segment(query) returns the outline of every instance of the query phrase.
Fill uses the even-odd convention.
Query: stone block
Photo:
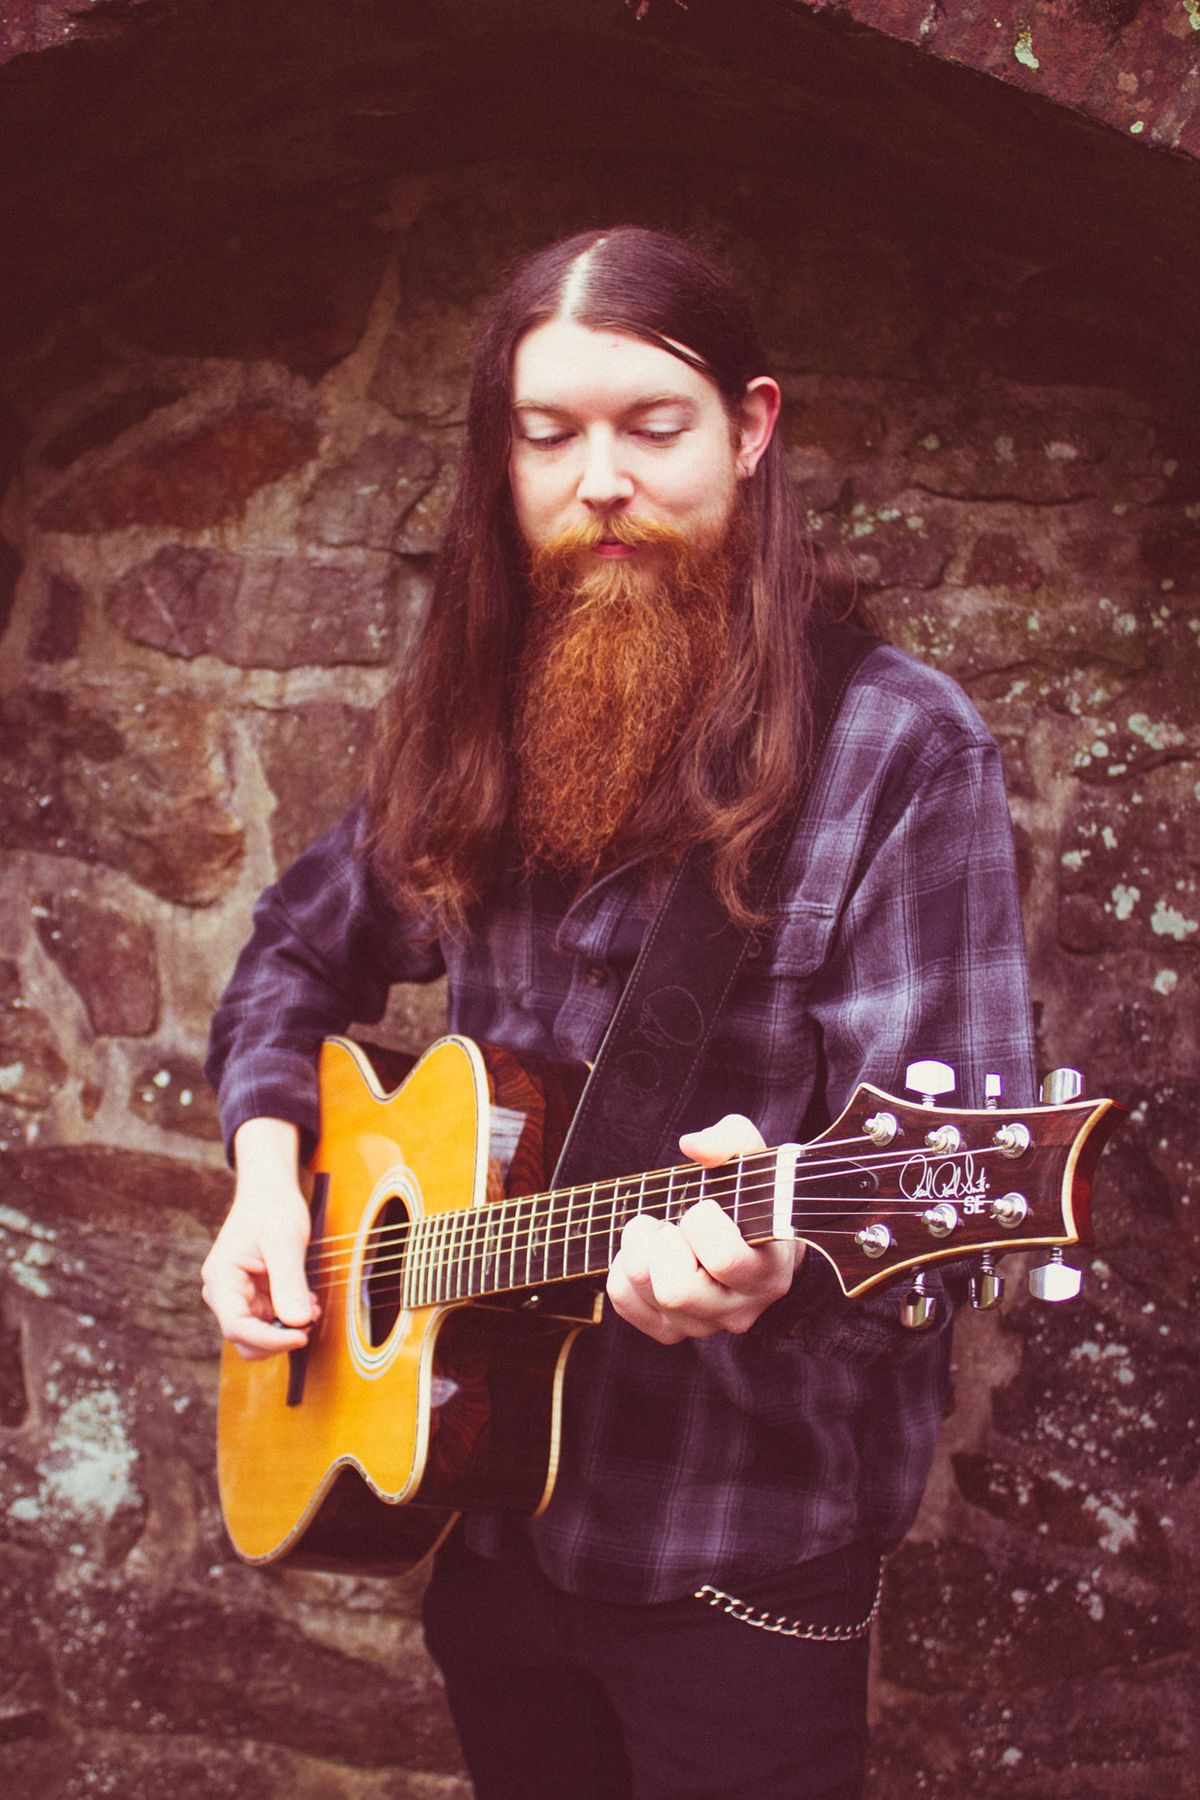
[[[101,1333],[119,1333],[134,1362],[150,1347],[171,1358],[212,1358],[215,1344],[214,1329],[198,1303],[199,1266],[230,1202],[231,1182],[223,1171],[198,1167],[172,1157],[93,1146],[52,1146],[14,1149],[0,1157],[0,1249],[21,1289],[68,1311],[91,1318]]]
[[[164,899],[188,905],[206,905],[227,889],[243,853],[243,829],[232,811],[225,753],[225,722],[221,710],[198,698],[172,691],[113,687],[11,694],[0,706],[0,842],[45,853],[62,854],[120,869]]]
[[[39,509],[38,522],[47,529],[75,535],[111,531],[139,525],[197,530],[239,518],[253,494],[306,464],[318,453],[320,430],[313,420],[279,413],[269,406],[244,406],[215,419],[197,429],[132,453],[119,462],[77,477]]]
[[[439,472],[440,454],[430,442],[414,435],[395,437],[385,433],[374,433],[345,462],[323,469],[313,484],[300,515],[300,531],[317,542],[333,546],[353,546],[389,552],[398,549],[406,520],[415,505],[427,495]]]
[[[1171,1539],[1163,1522],[1161,1494],[1143,1500],[1123,1486],[1116,1488],[1090,1482],[1084,1472],[1070,1476],[1057,1466],[1050,1474],[1041,1474],[1019,1455],[990,1455],[980,1452],[958,1452],[951,1458],[958,1490],[965,1501],[1019,1531],[1038,1533],[1052,1543],[1115,1559],[1150,1581],[1162,1582],[1171,1573]]]
[[[139,1066],[133,1077],[129,1104],[132,1112],[162,1129],[177,1132],[209,1142],[221,1143],[221,1132],[215,1097],[204,1076],[201,1064],[193,1057],[166,1052]]]
[[[904,457],[909,482],[932,493],[964,499],[1012,499],[1040,503],[1077,501],[1100,495],[1120,502],[1129,499],[1132,484],[1151,467],[1153,436],[1150,426],[1117,413],[1107,419],[1102,410],[1078,408],[1060,401],[1051,408],[1000,403],[981,405],[979,401],[932,390],[916,397],[905,426]]]
[[[858,502],[844,528],[843,541],[851,557],[860,583],[867,592],[896,587],[926,589],[938,586],[954,551],[953,537],[947,529],[916,511],[903,512],[894,505],[875,511]]]
[[[142,1036],[154,1030],[158,1015],[158,987],[154,938],[148,926],[130,919],[112,907],[96,904],[75,891],[43,895],[34,910],[38,939],[83,999],[92,1031],[100,1035]]]
[[[309,665],[386,664],[391,660],[412,603],[410,568],[374,551],[341,557],[240,555],[225,550],[167,546],[115,582],[105,601],[108,618],[133,640],[186,659],[208,653],[236,666],[284,669]]]
[[[449,516],[457,482],[457,460],[446,460],[442,465],[433,483],[408,512],[396,542],[396,550],[412,557],[431,557],[439,548]]]
[[[320,833],[336,822],[357,798],[365,783],[373,714],[366,710],[325,701],[301,704],[284,712],[259,714],[254,722],[264,769],[276,802],[271,822],[272,843],[278,869],[286,868]]]

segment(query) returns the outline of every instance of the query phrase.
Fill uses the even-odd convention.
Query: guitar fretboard
[[[625,1224],[638,1213],[673,1221],[698,1200],[715,1197],[747,1237],[764,1229],[763,1196],[773,1193],[774,1151],[736,1159],[710,1171],[692,1164],[424,1217],[412,1223],[404,1258],[403,1305],[417,1307],[468,1299],[606,1272],[615,1260]],[[758,1164],[757,1178],[747,1176],[747,1164]],[[770,1231],[770,1206],[765,1211],[765,1230]]]

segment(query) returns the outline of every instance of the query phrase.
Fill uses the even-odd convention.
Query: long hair
[[[509,488],[512,368],[516,347],[529,330],[561,314],[570,276],[569,317],[586,327],[630,332],[698,368],[715,383],[734,421],[750,380],[767,372],[766,359],[748,308],[723,274],[693,246],[661,232],[625,226],[577,235],[547,247],[524,262],[492,303],[482,324],[468,401],[464,454],[429,605],[411,657],[381,708],[368,783],[368,852],[390,896],[428,921],[431,931],[461,929],[472,907],[486,898],[503,863],[513,792],[511,745],[512,683],[524,635],[527,606],[521,545]],[[744,593],[733,597],[728,664],[708,709],[689,724],[650,800],[640,847],[662,852],[664,810],[673,824],[665,840],[672,852],[701,840],[711,846],[716,889],[732,918],[753,922],[742,897],[752,853],[793,800],[810,751],[806,622],[828,587],[776,432],[753,475],[740,484],[750,545]],[[622,846],[639,845],[637,820]]]

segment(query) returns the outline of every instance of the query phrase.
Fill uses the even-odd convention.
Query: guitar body
[[[453,1037],[438,1041],[391,1092],[367,1053],[343,1039],[324,1044],[319,1067],[322,1129],[311,1167],[315,1249],[309,1277],[322,1309],[306,1350],[251,1363],[226,1346],[222,1362],[218,1422],[218,1474],[224,1518],[235,1548],[246,1561],[292,1560],[376,1572],[399,1572],[423,1560],[464,1507],[536,1513],[549,1501],[556,1467],[563,1373],[572,1340],[599,1312],[594,1284],[562,1283],[532,1304],[528,1291],[463,1303],[404,1306],[394,1271],[407,1222],[529,1193],[544,1184],[565,1134],[585,1074]]]

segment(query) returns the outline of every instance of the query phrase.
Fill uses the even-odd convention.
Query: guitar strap
[[[729,920],[712,886],[708,848],[699,846],[685,855],[651,924],[602,1043],[563,1146],[551,1183],[556,1188],[624,1175],[654,1167],[697,1078],[713,1032],[756,933]],[[880,640],[847,622],[821,621],[810,636],[815,665],[812,699],[812,755],[794,806],[753,863],[746,895],[751,911],[769,914],[783,864],[839,710],[857,668]]]

